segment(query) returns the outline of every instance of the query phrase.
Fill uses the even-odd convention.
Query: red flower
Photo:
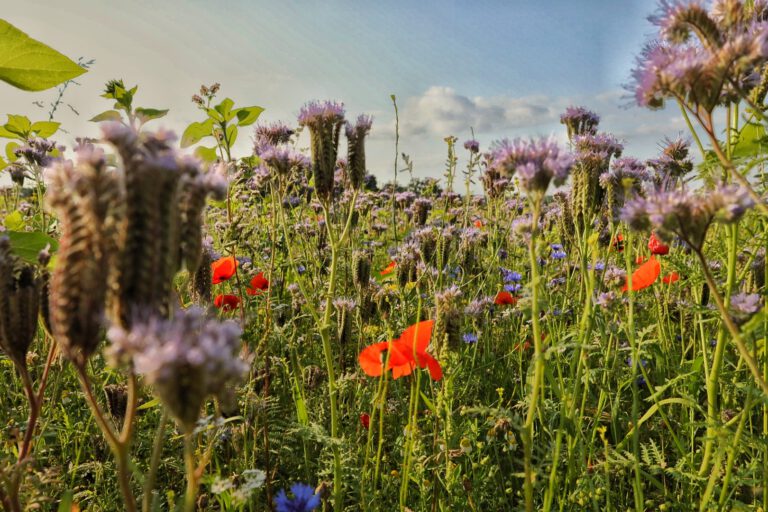
[[[392,370],[393,379],[410,374],[415,367],[427,368],[432,379],[437,381],[442,378],[442,369],[436,359],[426,352],[429,344],[435,320],[426,320],[408,327],[401,335],[399,339],[376,343],[367,347],[361,351],[358,359],[362,369],[368,375],[374,377],[380,376],[387,370]]]
[[[618,252],[622,252],[624,248],[624,243],[623,245],[624,239],[622,233],[618,233],[616,237],[611,243],[611,244],[615,250],[616,249]]]
[[[474,226],[477,228],[482,228],[483,226],[483,224],[481,220],[478,219],[474,221]]]
[[[250,280],[250,285],[245,292],[249,295],[257,295],[269,289],[269,282],[264,276],[263,272],[260,272]]]
[[[387,267],[380,271],[380,275],[385,276],[391,274],[394,270],[396,266],[396,262],[392,260]]]
[[[364,413],[360,415],[360,421],[363,427],[367,430],[370,428],[370,415],[366,413]]]
[[[214,305],[218,308],[225,312],[230,312],[237,308],[240,303],[240,298],[234,295],[224,294],[220,294],[215,297],[214,301]]]
[[[669,246],[663,244],[655,235],[655,233],[651,233],[650,240],[649,238],[648,246],[650,250],[653,255],[665,255],[669,253]]]
[[[679,280],[680,278],[679,274],[676,272],[670,272],[672,273],[668,274],[662,278],[663,283],[666,284],[671,284]]]
[[[660,264],[654,255],[650,259],[635,270],[632,275],[632,291],[638,291],[652,285],[657,279],[660,273],[661,268]],[[623,292],[627,291],[628,287],[626,283],[622,289]]]
[[[494,302],[497,305],[516,305],[518,300],[517,298],[513,296],[510,292],[504,291],[500,291],[496,296]]]
[[[237,261],[232,255],[227,257],[223,257],[211,263],[212,275],[212,283],[217,284],[229,280],[235,273],[237,265]]]

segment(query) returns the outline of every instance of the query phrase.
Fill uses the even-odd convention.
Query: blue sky
[[[71,134],[60,137],[65,145],[76,135],[97,135],[98,129],[86,119],[110,106],[99,94],[105,82],[114,77],[139,86],[137,105],[171,109],[168,119],[152,123],[180,131],[200,115],[189,100],[202,83],[222,82],[221,93],[234,99],[236,104],[264,106],[263,119],[293,122],[300,106],[310,99],[344,100],[350,119],[363,111],[375,117],[369,148],[369,168],[385,180],[391,175],[394,155],[394,117],[389,94],[397,94],[401,121],[401,149],[412,156],[418,176],[440,176],[445,156],[443,138],[450,134],[466,140],[473,126],[483,148],[502,136],[565,134],[557,118],[567,105],[585,105],[601,114],[603,128],[626,140],[627,155],[651,157],[663,136],[675,136],[685,128],[678,110],[652,112],[631,107],[620,85],[627,81],[633,58],[654,28],[644,18],[654,10],[656,2],[622,0],[472,1],[409,1],[371,2],[362,0],[296,1],[180,1],[28,0],[4,5],[3,18],[69,56],[96,59],[95,65],[64,98],[80,113],[79,117],[66,107],[58,118]],[[53,92],[25,93],[0,85],[0,111],[43,119],[46,113],[31,102],[52,100]],[[241,134],[240,151],[249,151],[249,137]]]

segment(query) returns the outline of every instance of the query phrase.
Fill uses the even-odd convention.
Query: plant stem
[[[187,483],[184,502],[184,512],[195,512],[198,486],[197,469],[195,458],[194,434],[188,432],[184,434],[184,458]]]
[[[155,486],[157,472],[162,454],[163,444],[168,417],[167,411],[164,408],[154,438],[148,473],[143,487],[142,508],[142,512],[151,512],[152,506],[154,499],[153,495]]]

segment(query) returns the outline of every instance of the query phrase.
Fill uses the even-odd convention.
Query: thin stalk
[[[164,407],[154,438],[148,473],[143,487],[142,506],[142,512],[151,512],[154,499],[153,495],[154,491],[157,473],[162,453],[163,446],[163,442],[165,438],[165,430],[168,420],[168,414]]]

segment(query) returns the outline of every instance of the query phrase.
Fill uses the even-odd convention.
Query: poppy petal
[[[227,257],[223,257],[211,263],[212,277],[212,284],[218,284],[231,278],[235,273],[237,265],[237,261],[232,255]]]
[[[638,291],[650,286],[656,281],[659,276],[661,268],[660,264],[653,255],[650,259],[635,270],[632,275],[632,291]],[[627,291],[628,287],[626,283],[621,291]]]
[[[419,363],[421,368],[427,367],[431,378],[435,381],[441,380],[443,374],[442,369],[438,361],[433,357],[429,354],[419,354]]]
[[[432,331],[434,324],[434,320],[426,320],[417,323],[409,327],[402,333],[398,343],[403,345],[412,354],[415,349],[416,354],[421,354],[425,353],[430,341]]]
[[[394,270],[396,266],[396,262],[392,261],[387,267],[380,271],[380,275],[384,276],[387,275],[391,274]]]
[[[679,280],[680,278],[679,274],[676,272],[670,272],[672,273],[668,274],[662,278],[663,283],[667,284],[671,284]]]
[[[517,299],[510,292],[504,291],[500,291],[496,296],[494,302],[497,305],[516,305]]]
[[[393,381],[403,376],[406,376],[411,374],[416,365],[413,361],[409,361],[404,364],[392,367]]]
[[[384,370],[384,358],[383,356],[389,345],[389,342],[379,342],[364,348],[359,355],[358,360],[361,367],[366,374],[372,377],[376,377],[381,376]]]

